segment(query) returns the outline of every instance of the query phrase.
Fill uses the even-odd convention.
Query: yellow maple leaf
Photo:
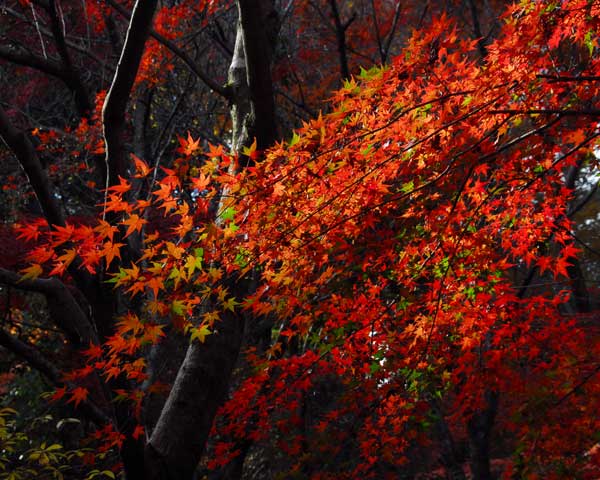
[[[196,328],[192,328],[192,331],[190,339],[192,341],[196,339],[201,343],[204,343],[206,336],[210,335],[212,333],[206,325],[202,325],[202,326]]]
[[[42,267],[38,264],[34,264],[32,265],[22,270],[21,269],[22,276],[19,281],[20,282],[28,280],[33,280],[40,276],[41,275],[43,271]]]

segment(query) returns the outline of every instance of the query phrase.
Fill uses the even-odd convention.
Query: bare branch
[[[57,10],[56,0],[49,0],[49,6],[48,11],[51,21],[51,30],[53,34],[57,50],[60,56],[62,63],[64,79],[65,83],[72,89],[75,95],[75,101],[78,109],[81,116],[85,116],[90,114],[92,110],[92,106],[87,89],[73,66],[68,50],[63,30],[63,26]]]
[[[46,218],[50,225],[55,225],[64,226],[65,222],[63,214],[52,192],[48,176],[42,166],[35,149],[27,137],[24,132],[19,132],[11,123],[4,109],[0,105],[0,136],[17,158],[21,166],[25,172],[36,195]]]
[[[501,109],[499,110],[491,110],[490,113],[493,114],[527,115],[551,115],[574,116],[594,116],[592,117],[600,116],[600,109],[589,109],[573,110],[563,109],[565,110],[557,109],[532,109],[528,110],[510,109]]]
[[[6,332],[4,329],[0,329],[0,345],[1,345],[16,355],[24,359],[34,368],[44,375],[52,384],[57,385],[61,383],[60,380],[61,375],[59,370],[47,359],[38,350]]]
[[[106,162],[108,170],[108,185],[118,183],[118,175],[126,176],[127,161],[125,156],[123,135],[125,126],[125,117],[126,109],[148,37],[157,3],[157,0],[137,0],[134,7],[121,56],[114,79],[106,98],[103,109],[103,126],[106,149]]]
[[[14,354],[27,361],[30,365],[41,373],[54,385],[61,388],[64,384],[61,380],[61,374],[51,361],[46,358],[39,350],[8,333],[4,329],[0,329],[0,344],[5,348]],[[83,400],[76,409],[95,423],[100,425],[112,423],[111,419],[96,405],[88,400]]]
[[[593,82],[600,81],[600,76],[568,76],[545,74],[538,74],[537,78],[547,79],[553,82]]]
[[[0,45],[0,58],[16,64],[32,68],[65,81],[64,73],[58,63],[46,58],[37,56],[32,53],[17,48],[4,45]]]
[[[98,342],[97,336],[88,318],[73,295],[63,282],[56,278],[21,279],[20,275],[14,272],[0,268],[0,282],[19,289],[45,294],[53,323],[61,329],[76,347]]]
[[[78,52],[88,57],[98,64],[104,69],[114,72],[114,68],[98,57],[91,51],[72,41],[65,39],[65,43],[69,48]],[[39,33],[49,37],[53,37],[53,35],[50,31],[38,24],[36,24],[26,17],[8,7],[4,7],[4,11],[14,17],[26,23],[34,25],[39,32]],[[44,8],[48,8],[46,5]]]
[[[155,30],[151,29],[149,35],[163,45],[183,61],[194,74],[212,90],[226,99],[230,99],[230,95],[227,90],[212,79],[212,78],[199,68],[195,61],[184,51],[171,41],[158,33]],[[122,6],[114,0],[106,0],[106,2],[120,14],[128,19],[131,17],[128,11]]]

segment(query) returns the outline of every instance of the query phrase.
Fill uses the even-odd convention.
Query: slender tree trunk
[[[106,151],[106,161],[108,173],[108,185],[119,184],[118,176],[127,177],[128,159],[124,147],[125,140],[124,133],[126,124],[125,119],[126,110],[145,47],[146,42],[150,34],[154,14],[157,4],[157,0],[137,0],[134,6],[124,45],[115,76],[105,101],[102,114],[103,129]]]
[[[462,459],[458,448],[446,421],[443,413],[436,399],[430,397],[429,402],[432,412],[436,417],[436,421],[434,427],[439,440],[441,449],[440,462],[444,468],[447,480],[466,480],[462,465]]]
[[[492,430],[497,411],[498,401],[498,393],[490,391],[485,394],[486,407],[483,410],[476,412],[468,423],[468,427],[470,450],[470,462],[473,480],[491,480],[492,476],[490,468],[490,442]]]
[[[440,438],[441,450],[441,456],[440,460],[444,468],[446,477],[447,480],[466,480],[460,456],[454,440],[446,422],[442,417],[436,423],[436,429]]]
[[[329,3],[333,17],[339,58],[341,79],[344,80],[350,77],[349,63],[348,62],[346,40],[346,31],[354,19],[354,14],[350,19],[344,23],[342,22],[336,0],[329,0]]]
[[[195,341],[190,344],[173,386],[152,433],[146,447],[146,480],[190,480],[205,449],[218,407],[225,401],[244,335],[246,319],[239,313],[222,312],[219,328],[202,343]],[[272,144],[276,137],[273,92],[270,71],[270,52],[269,31],[275,17],[272,0],[237,0],[239,16],[235,50],[229,72],[228,93],[232,101],[233,149],[238,153],[256,138],[258,148],[262,150]],[[229,291],[238,298],[245,296],[252,288],[251,282],[243,279],[230,282]],[[235,469],[241,476],[242,464]]]

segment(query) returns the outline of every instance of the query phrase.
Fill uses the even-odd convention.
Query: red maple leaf
[[[71,391],[71,395],[70,398],[67,403],[74,403],[76,407],[83,401],[87,399],[89,393],[87,389],[83,387],[77,387]]]

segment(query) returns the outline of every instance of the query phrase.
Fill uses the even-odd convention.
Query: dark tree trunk
[[[221,319],[217,332],[209,336],[203,344],[195,340],[190,344],[172,389],[146,447],[146,480],[184,480],[191,479],[205,447],[217,409],[227,396],[230,377],[237,358],[242,339],[244,321],[241,316],[232,314]]]
[[[125,113],[148,37],[150,33],[157,0],[138,0],[135,4],[117,70],[103,107],[102,118],[106,152],[106,165],[109,177],[108,185],[119,184],[118,176],[127,177],[128,160],[124,148]]]
[[[468,423],[468,427],[470,451],[470,462],[473,480],[492,480],[492,476],[490,466],[490,443],[492,430],[497,411],[498,403],[498,393],[489,391],[485,395],[485,400],[487,404],[484,409],[475,413]]]
[[[458,448],[446,421],[442,410],[439,405],[436,399],[432,398],[429,401],[432,413],[436,416],[435,426],[434,426],[441,448],[440,462],[444,468],[447,480],[467,480],[462,467],[463,459]]]
[[[436,429],[440,438],[441,450],[441,455],[440,462],[444,467],[446,478],[448,480],[467,480],[462,467],[462,459],[452,435],[445,420],[442,418],[436,422]]]

